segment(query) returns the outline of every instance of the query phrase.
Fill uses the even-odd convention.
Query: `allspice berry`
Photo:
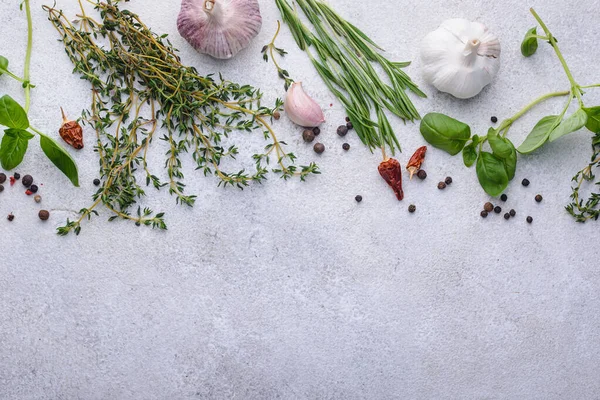
[[[316,143],[314,146],[314,151],[318,154],[322,154],[325,150],[325,146],[321,143]]]
[[[480,216],[483,218],[487,218],[488,216],[488,211],[484,210],[482,212],[481,210]]]
[[[279,120],[281,117],[281,115],[279,111],[275,111],[273,114],[273,117],[275,120]]]
[[[6,182],[7,178],[6,174],[2,173],[0,173],[0,184],[4,184],[2,183]]]
[[[535,201],[539,203],[542,202],[543,198],[540,194],[536,195],[535,200]]]
[[[49,219],[50,215],[49,211],[45,210],[40,210],[38,214],[40,220],[45,221]]]
[[[444,190],[447,186],[448,185],[444,182],[439,182],[438,186],[437,186],[439,190]]]
[[[494,205],[490,202],[486,202],[484,206],[484,210],[488,212],[488,213],[493,211],[494,209]]]
[[[29,187],[32,185],[33,181],[33,177],[30,175],[25,175],[22,179],[22,183],[25,187]]]
[[[425,180],[427,178],[427,174],[425,170],[419,170],[417,173],[417,177],[422,180]]]
[[[347,130],[351,130],[353,129],[353,125],[352,122],[347,122],[346,127],[349,129]]]
[[[313,141],[314,141],[315,137],[313,130],[307,130],[304,130],[302,137],[305,142],[309,143]]]
[[[348,133],[348,129],[346,125],[342,125],[337,128],[337,134],[342,137],[344,136]]]

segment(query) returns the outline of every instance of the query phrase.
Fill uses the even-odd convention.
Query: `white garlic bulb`
[[[310,128],[317,127],[326,120],[325,119],[322,109],[313,99],[306,94],[300,82],[295,82],[289,87],[284,104],[284,110],[292,122],[300,126]]]
[[[220,59],[230,59],[241,50],[247,47],[250,42],[260,32],[262,21],[258,0],[182,0],[181,9],[178,19],[178,29],[180,34],[198,51]]]
[[[461,99],[465,99],[473,97],[480,93],[485,86],[492,82],[500,67],[500,59],[501,47],[498,38],[487,29],[483,24],[462,19],[451,19],[443,22],[438,29],[430,33],[424,38],[421,48],[421,56],[423,72],[426,81],[442,91]]]

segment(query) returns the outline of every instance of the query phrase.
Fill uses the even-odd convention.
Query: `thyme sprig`
[[[274,44],[279,34],[281,29],[281,25],[280,21],[277,21],[277,29],[275,34],[270,43],[269,43],[262,48],[263,60],[267,62],[271,59],[278,72],[278,76],[285,81],[284,87],[286,92],[294,81],[289,75],[289,72],[281,67],[275,58],[275,54],[277,54],[283,58],[287,53],[284,48],[279,48]]]
[[[420,116],[409,97],[407,91],[422,97],[427,97],[403,70],[410,62],[392,62],[381,55],[382,49],[357,27],[345,20],[323,1],[317,0],[295,0],[295,4],[300,8],[312,27],[313,31],[301,21],[299,14],[288,0],[275,0],[284,21],[288,25],[299,48],[307,53],[314,66],[330,90],[343,104],[359,137],[371,150],[381,148],[385,159],[385,147],[389,148],[392,153],[401,148],[399,142],[384,111],[388,110],[405,121],[419,120]],[[383,69],[390,83],[385,83],[373,67],[372,63],[377,64]],[[373,121],[372,114],[376,115],[377,119]]]
[[[593,137],[592,144],[592,154],[589,164],[575,175],[572,180],[575,184],[571,197],[572,202],[564,208],[574,217],[577,222],[584,223],[589,220],[598,220],[600,217],[600,189],[597,193],[592,190],[588,198],[585,202],[581,198],[581,190],[586,182],[598,187],[600,186],[600,181],[593,182],[597,179],[593,171],[597,168],[600,168],[600,132]]]
[[[268,121],[283,104],[279,99],[272,108],[261,105],[262,92],[250,86],[226,81],[220,74],[218,79],[211,75],[201,76],[195,68],[184,66],[166,35],[157,35],[133,13],[119,8],[119,0],[95,1],[87,0],[100,15],[100,21],[88,16],[80,0],[81,13],[74,24],[59,10],[50,6],[43,6],[60,36],[76,73],[92,85],[91,108],[82,112],[82,123],[96,130],[96,150],[99,156],[100,173],[104,180],[102,187],[94,194],[92,206],[80,210],[80,218],[58,229],[60,235],[80,232],[82,222],[98,214],[96,210],[102,204],[113,214],[109,220],[122,219],[153,228],[166,229],[163,213],[156,213],[137,204],[147,193],[137,179],[145,176],[145,185],[160,189],[167,186],[177,203],[192,206],[197,196],[186,193],[181,158],[186,153],[190,153],[197,167],[205,176],[217,176],[220,186],[235,186],[241,189],[253,182],[263,182],[271,171],[286,180],[295,176],[304,181],[309,175],[319,173],[317,165],[295,166],[296,156],[284,150],[285,142],[279,139]],[[227,172],[223,166],[224,161],[236,159],[240,151],[236,145],[225,146],[225,142],[235,132],[261,132],[267,143],[263,153],[252,155],[255,171]],[[148,169],[149,146],[158,136],[160,127],[165,133],[158,138],[167,144],[165,164],[168,178],[164,181]],[[134,206],[138,206],[135,213],[130,212]]]

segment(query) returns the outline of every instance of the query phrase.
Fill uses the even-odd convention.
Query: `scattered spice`
[[[427,178],[427,174],[425,170],[419,170],[417,174],[417,175],[419,179],[424,180]]]
[[[44,221],[48,220],[50,215],[49,211],[45,210],[40,210],[38,214],[40,220]]]
[[[26,187],[28,187],[32,185],[33,181],[33,177],[30,175],[25,175],[22,180],[22,184]]]
[[[320,128],[319,127],[315,127],[314,129],[313,127],[313,132],[315,136],[318,136],[321,132]]]
[[[427,150],[427,146],[423,146],[418,148],[412,156],[409,161],[406,168],[409,172],[411,181],[414,174],[419,171],[424,161]]]
[[[347,122],[346,126],[348,130],[352,130],[353,128],[353,124],[351,122]]]
[[[394,191],[398,200],[401,201],[404,197],[402,186],[402,177],[401,166],[399,162],[395,159],[390,158],[380,164],[378,168],[379,172],[382,177]]]
[[[538,194],[537,196],[536,194],[535,201],[539,203],[542,202],[543,198],[542,195]]]
[[[350,122],[350,118],[347,116],[345,119],[346,122]]]
[[[494,123],[494,124],[498,122],[498,118],[496,116],[492,116],[491,118],[491,122]]]
[[[342,147],[345,151],[348,151],[350,149],[350,145],[348,143],[344,143]]]
[[[492,212],[494,209],[494,205],[490,202],[486,202],[484,206],[484,210],[488,212]]]
[[[280,120],[281,116],[280,112],[279,111],[275,111],[273,114],[273,118],[276,120]]]
[[[32,185],[29,187],[29,191],[34,194],[38,192],[39,189],[37,185]]]
[[[507,220],[509,220],[511,217],[510,213],[505,213],[504,215],[504,219]]]
[[[453,181],[454,180],[450,177],[446,177],[445,182],[447,185],[451,185]]]
[[[42,199],[42,198],[40,195],[36,195],[34,198],[34,200],[36,203],[40,203]]]
[[[502,194],[500,198],[503,202],[506,202],[508,200],[508,196],[506,194]]]
[[[4,187],[1,183],[0,186],[0,193],[4,191]]]
[[[100,179],[96,178],[97,179],[94,179],[93,183],[95,186],[99,186],[101,182]]]
[[[355,198],[355,201],[359,203],[362,202],[363,198],[361,195],[357,195]]]
[[[59,131],[61,138],[68,144],[74,148],[78,150],[82,149],[84,147],[83,140],[83,130],[79,123],[75,121],[68,120],[66,116],[62,107],[61,106],[61,111],[63,119],[63,123]]]
[[[439,190],[444,190],[447,186],[448,185],[444,182],[439,182],[437,187],[438,187]]]
[[[502,212],[502,208],[500,206],[496,206],[494,209],[494,211],[496,214],[500,214]]]
[[[6,174],[2,173],[0,173],[0,184],[1,184],[5,183],[7,178]]]
[[[22,176],[18,173],[14,173],[13,177],[14,177],[15,180],[19,180],[21,177]]]
[[[511,209],[509,213],[511,217],[515,217],[516,215],[516,211],[513,209]]]
[[[16,182],[16,178],[13,176],[11,176],[10,179],[10,184],[12,187],[15,183]]]
[[[411,204],[408,209],[408,210],[410,213],[414,213],[416,210],[416,206]]]
[[[480,214],[482,218],[487,218],[488,216],[488,211],[484,210],[480,212]]]
[[[530,185],[530,181],[528,179],[524,179],[522,180],[522,184],[524,187],[528,187]]]
[[[533,222],[533,218],[530,216],[529,215],[526,219],[526,221],[530,224]]]
[[[303,131],[303,135],[302,136],[304,141],[308,143],[312,142],[315,138],[315,135],[313,131],[308,129]]]
[[[325,150],[325,146],[321,143],[316,143],[314,146],[314,151],[318,154],[322,154]]]
[[[344,137],[348,132],[348,130],[347,126],[343,125],[342,125],[337,128],[337,134],[342,137]]]
[[[15,216],[11,213],[7,216],[8,221],[12,222],[14,220]]]

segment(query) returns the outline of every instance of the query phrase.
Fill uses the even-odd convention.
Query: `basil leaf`
[[[500,136],[496,130],[491,127],[488,132],[488,141],[491,147],[494,154],[500,158],[504,159],[510,156],[514,148],[509,140]]]
[[[507,186],[509,181],[507,172],[503,161],[491,153],[487,152],[481,152],[478,158],[476,168],[478,179],[483,189],[490,195],[495,197],[501,194]]]
[[[55,141],[49,137],[41,135],[40,144],[43,151],[53,164],[67,176],[73,184],[74,186],[79,187],[78,176],[78,171],[75,162],[68,152]]]
[[[20,129],[27,129],[29,126],[29,122],[25,110],[13,99],[9,95],[4,95],[0,100],[0,125],[3,125],[9,128]]]
[[[517,149],[518,152],[522,154],[528,154],[534,151],[546,143],[550,135],[560,121],[560,116],[552,115],[543,118],[538,122],[522,144]]]
[[[452,155],[458,154],[463,148],[471,136],[471,131],[469,126],[463,123],[445,115],[437,113],[428,113],[421,122],[420,130],[425,140],[433,146],[447,152]]]
[[[503,159],[503,160],[508,177],[509,181],[512,181],[514,178],[516,173],[517,161],[517,152],[513,144],[507,139],[506,139],[508,143],[511,148],[511,152],[509,156]]]
[[[585,126],[588,118],[587,113],[583,109],[579,109],[579,110],[561,122],[559,126],[553,130],[549,138],[549,142],[553,142],[561,137],[579,130]]]
[[[17,129],[11,129],[6,129],[0,145],[0,163],[4,169],[11,170],[18,166],[22,161],[27,150],[29,140],[35,136],[26,131]]]
[[[538,46],[538,40],[536,36],[537,34],[537,29],[538,28],[534,27],[527,32],[523,41],[521,45],[521,52],[524,57],[529,57],[536,53]]]
[[[477,160],[476,143],[474,140],[473,142],[463,148],[463,152],[462,153],[463,157],[463,161],[466,167],[470,168],[476,161]]]
[[[5,72],[8,68],[9,62],[5,57],[1,56],[0,57],[0,77],[3,73],[3,69]]]
[[[587,129],[594,133],[600,133],[600,106],[596,107],[582,109],[586,112],[588,118],[586,125]]]

